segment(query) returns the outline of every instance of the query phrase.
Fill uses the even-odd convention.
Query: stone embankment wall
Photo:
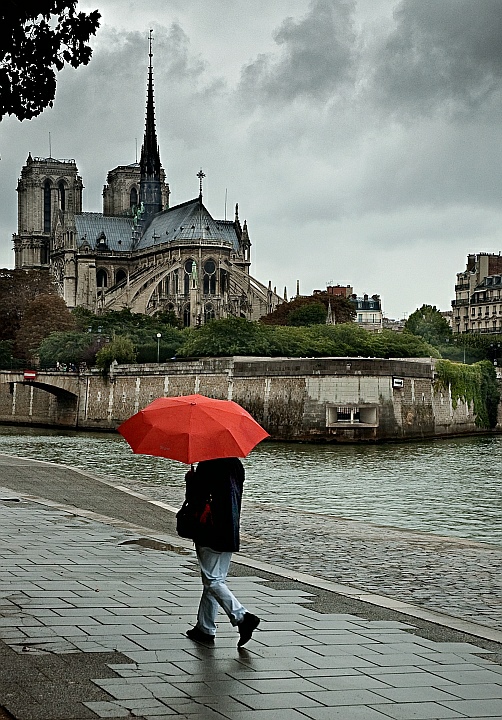
[[[114,429],[124,420],[157,397],[198,393],[222,399],[232,399],[244,406],[268,431],[274,439],[301,441],[330,441],[351,442],[408,439],[479,433],[471,407],[461,402],[454,410],[450,395],[434,391],[434,361],[430,359],[408,360],[386,360],[359,358],[330,358],[310,359],[235,357],[172,362],[164,364],[115,366],[107,378],[94,371],[77,376],[58,373],[39,373],[34,382],[24,381],[21,374],[0,372],[0,422],[75,426],[91,429]]]

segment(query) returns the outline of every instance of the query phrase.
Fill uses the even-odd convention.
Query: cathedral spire
[[[146,113],[145,131],[140,160],[141,177],[140,182],[140,200],[143,204],[146,218],[150,217],[162,210],[162,199],[160,169],[160,158],[156,132],[154,106],[152,52],[153,30],[149,32],[149,59]]]
[[[197,176],[199,180],[199,203],[202,207],[203,193],[203,178],[205,178],[205,174],[203,173],[202,168],[201,168],[199,172],[198,171]]]

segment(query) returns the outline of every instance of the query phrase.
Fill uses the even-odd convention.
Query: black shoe
[[[196,626],[186,631],[186,636],[190,639],[194,641],[210,645],[214,645],[215,637],[212,635],[205,633]]]
[[[238,627],[240,638],[237,645],[238,647],[242,647],[245,644],[251,639],[253,632],[258,626],[261,620],[256,616],[250,613],[246,612],[243,619]]]

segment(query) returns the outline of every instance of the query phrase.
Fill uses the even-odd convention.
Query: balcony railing
[[[501,298],[485,298],[487,299],[474,297],[471,301],[471,305],[475,306],[477,305],[496,304],[502,302]]]

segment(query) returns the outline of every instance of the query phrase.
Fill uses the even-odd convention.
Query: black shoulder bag
[[[202,503],[195,506],[191,504],[185,499],[182,506],[176,515],[176,526],[177,534],[181,537],[193,540],[201,536],[211,532],[213,524],[211,505],[211,496]]]

